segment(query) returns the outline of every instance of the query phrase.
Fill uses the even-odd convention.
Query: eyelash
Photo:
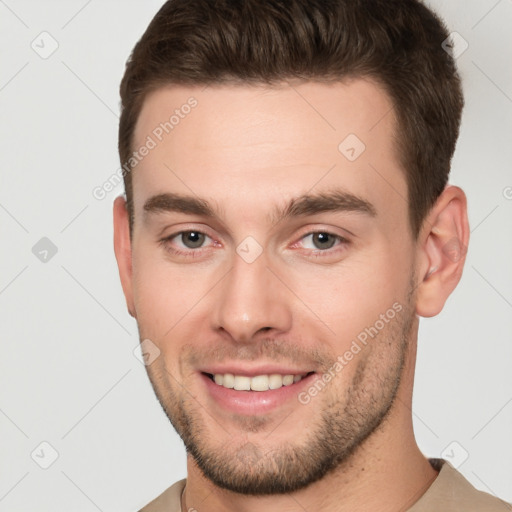
[[[204,232],[191,229],[177,232],[159,240],[159,244],[163,246],[165,250],[176,256],[193,257],[191,258],[199,257],[203,251],[204,248],[190,249],[187,251],[176,249],[170,246],[170,241],[181,235],[193,232],[211,238]],[[304,234],[299,238],[302,240],[308,236],[319,234],[325,234],[334,237],[339,243],[331,248],[323,250],[309,250],[310,255],[316,258],[331,256],[337,253],[341,250],[339,246],[345,246],[351,243],[349,240],[339,235],[323,230],[315,230]],[[297,242],[292,245],[296,246]]]

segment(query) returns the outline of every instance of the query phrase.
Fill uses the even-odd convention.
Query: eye
[[[342,238],[327,232],[313,232],[303,237],[302,240],[308,239],[309,237],[314,246],[308,248],[324,250],[332,248],[335,244],[336,240]]]
[[[168,252],[179,255],[194,255],[194,253],[200,253],[203,245],[207,239],[212,240],[209,236],[202,232],[195,230],[188,230],[175,233],[160,240],[160,242]]]
[[[346,238],[326,231],[316,231],[305,234],[294,246],[300,245],[299,246],[308,250],[308,255],[315,257],[328,257],[343,251],[351,243]]]
[[[201,231],[195,230],[187,230],[174,233],[158,241],[169,253],[179,256],[198,257],[209,247],[205,245],[208,240],[214,243],[208,245],[219,245],[210,237]],[[295,243],[292,247],[299,247],[307,250],[308,254],[314,257],[330,256],[344,250],[350,242],[344,237],[325,231],[316,231],[305,234],[301,237],[299,242]]]
[[[205,242],[205,238],[209,238],[204,233],[197,231],[186,231],[180,233],[176,236],[185,246],[185,248],[194,249],[198,248]]]

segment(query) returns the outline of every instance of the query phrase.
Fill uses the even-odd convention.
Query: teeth
[[[283,380],[281,375],[277,374],[273,374],[269,376],[269,389],[277,389],[283,386]]]
[[[228,374],[214,374],[214,382],[219,385],[229,389],[251,391],[267,391],[281,388],[283,386],[288,386],[299,381],[308,374],[300,375],[292,375],[294,374],[282,375],[278,374],[262,375],[251,377],[239,375]]]
[[[294,381],[294,376],[292,375],[285,375],[283,378],[283,385],[286,386],[291,385]]]
[[[234,388],[234,376],[231,374],[225,374],[222,376],[223,375],[219,376],[223,379],[222,385],[227,388],[231,389]]]
[[[237,390],[247,390],[247,391],[251,389],[251,380],[249,377],[241,376],[235,376],[234,379],[234,389]]]
[[[260,375],[250,379],[250,389],[254,391],[267,391],[269,388],[269,376],[265,375]]]

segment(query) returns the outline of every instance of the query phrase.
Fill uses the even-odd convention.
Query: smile
[[[205,374],[219,386],[229,389],[233,389],[239,391],[257,391],[261,392],[278,389],[284,386],[289,386],[300,381],[310,373],[300,374],[288,374],[284,375],[278,374],[265,374],[253,376],[237,375],[229,373],[223,374]]]

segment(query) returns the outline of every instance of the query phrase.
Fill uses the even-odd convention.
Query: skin
[[[210,87],[168,86],[146,97],[135,131],[134,147],[140,147],[155,128],[193,95],[199,104],[137,165],[133,174],[135,223],[131,240],[124,198],[117,198],[114,205],[114,237],[115,251],[128,310],[136,318],[141,340],[150,339],[161,352],[147,370],[161,404],[188,448],[185,507],[202,511],[405,510],[420,498],[437,475],[417,446],[413,431],[411,407],[419,316],[436,316],[461,278],[465,251],[455,256],[446,247],[467,247],[469,234],[465,195],[460,188],[448,185],[428,215],[416,240],[409,227],[406,180],[393,144],[396,122],[390,101],[379,85],[359,79],[330,85],[313,82],[269,87],[230,85]],[[306,405],[294,399],[262,416],[234,414],[220,408],[206,392],[197,370],[209,361],[280,363],[313,370],[319,379],[365,328],[372,325],[397,302],[403,309]],[[364,199],[375,207],[376,216],[358,212],[323,212],[276,222],[269,218],[275,207],[300,194],[328,192],[336,187]],[[214,217],[173,212],[147,213],[143,206],[149,198],[168,191],[204,198],[219,209]],[[364,142],[366,150],[351,163],[337,148],[351,132]],[[235,251],[248,235],[255,239],[263,251],[251,264]],[[207,234],[199,250],[180,235],[161,243],[162,239],[186,230]],[[314,231],[333,234],[334,245],[326,250],[309,234]],[[184,255],[172,254],[172,248],[188,252]],[[278,487],[269,494],[271,482]]]

